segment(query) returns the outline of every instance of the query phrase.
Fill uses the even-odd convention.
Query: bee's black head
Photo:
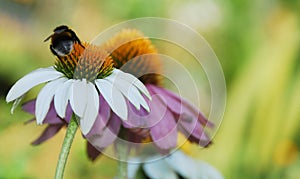
[[[58,57],[64,56],[69,54],[72,50],[74,45],[74,43],[79,43],[81,46],[81,43],[75,32],[65,25],[62,25],[57,27],[52,31],[55,32],[43,41],[49,41],[47,40],[51,39],[51,43],[50,48],[51,52]]]
[[[70,30],[68,26],[64,25],[62,25],[57,27],[52,31],[55,33],[60,33],[64,31]]]

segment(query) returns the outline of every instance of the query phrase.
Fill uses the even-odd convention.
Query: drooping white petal
[[[23,77],[14,84],[8,93],[6,97],[6,101],[9,102],[10,102],[18,98],[24,94],[29,90],[35,86],[42,83],[49,81],[54,80],[63,76],[63,74],[57,71],[52,67],[47,67],[49,68],[42,68],[35,70],[28,74]]]
[[[118,89],[137,109],[140,109],[140,103],[133,97],[129,98],[130,92],[129,94],[130,86],[134,86],[132,85],[130,85],[130,83],[126,81],[122,83],[121,84],[120,80],[116,80],[118,79],[114,77],[116,76],[112,77],[108,77],[103,80],[105,80],[109,81],[112,85]]]
[[[164,159],[165,162],[174,170],[182,176],[186,178],[198,178],[217,179],[223,179],[223,176],[213,167],[206,163],[192,159],[192,158],[186,155],[182,152],[180,151],[176,151],[169,156],[165,158]]]
[[[63,78],[59,78],[59,79],[52,81],[48,83],[44,86],[40,92],[37,97],[36,104],[35,117],[36,115],[37,124],[42,124],[43,121],[46,116],[50,106],[51,101],[58,86],[59,86],[63,83],[65,79]]]
[[[23,94],[21,97],[17,98],[14,102],[10,112],[11,112],[12,115],[14,111],[19,104],[22,100],[24,96]]]
[[[134,158],[130,158],[130,160],[127,164],[127,168],[128,178],[135,178],[136,175],[140,167],[143,162],[142,162],[141,158],[135,157]]]
[[[96,85],[99,90],[101,94],[107,102],[111,108],[114,113],[118,115],[121,119],[126,120],[127,120],[128,112],[126,102],[124,97],[119,90],[114,87],[109,81],[101,79],[97,79],[99,80],[95,80]]]
[[[73,80],[68,80],[66,77],[65,80],[62,85],[58,87],[55,93],[54,99],[54,103],[55,109],[59,117],[60,116],[61,118],[65,118],[66,109],[68,104],[68,101],[70,97],[70,88],[73,82]]]
[[[84,80],[73,80],[70,91],[70,104],[75,114],[81,118],[83,117],[87,104],[87,83],[86,79],[82,79]]]
[[[141,81],[139,80],[134,76],[128,73],[125,73],[120,70],[116,69],[114,69],[112,74],[106,78],[113,77],[120,78],[122,80],[128,81],[130,83],[134,85],[144,94],[150,99],[151,99],[151,96],[147,89]]]
[[[175,172],[169,167],[165,161],[160,159],[152,162],[148,162],[143,165],[143,168],[146,174],[149,178],[161,178],[176,179],[178,178]],[[175,162],[179,163],[182,161],[177,161]]]
[[[149,111],[149,107],[145,100],[136,87],[127,81],[122,79],[123,78],[118,78],[118,75],[114,75],[106,78],[103,80],[107,80],[111,82],[116,88],[120,90],[129,101],[139,110],[141,105],[148,111]]]
[[[130,88],[128,94],[129,92],[128,98],[129,100],[133,98],[145,109],[146,109],[146,111],[150,112],[150,110],[149,106],[142,95],[139,92],[137,88],[133,87]]]
[[[80,125],[82,133],[85,135],[90,131],[97,117],[99,108],[99,96],[97,91],[95,85],[89,82],[87,84],[87,91],[86,89],[87,95],[87,104],[86,109],[83,116],[80,120]]]

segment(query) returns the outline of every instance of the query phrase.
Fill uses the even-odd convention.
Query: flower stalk
[[[120,179],[128,179],[128,165],[127,163],[129,151],[129,147],[125,144],[120,141],[117,141],[116,146],[116,150],[119,157],[118,168],[118,172],[117,177]]]
[[[77,130],[78,129],[78,125],[77,123],[75,114],[73,114],[69,124],[67,130],[62,146],[56,170],[55,177],[53,178],[58,179],[62,179],[63,177],[64,171],[67,161],[68,156],[71,148],[71,146]]]

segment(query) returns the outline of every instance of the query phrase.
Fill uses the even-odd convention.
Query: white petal
[[[121,78],[119,79],[125,80],[134,85],[144,94],[150,99],[151,99],[151,96],[147,89],[141,81],[139,80],[134,76],[128,73],[125,73],[120,70],[116,69],[114,69],[112,74],[106,78],[109,78],[110,76],[113,77],[116,75],[116,78]]]
[[[220,172],[215,168],[207,163],[201,161],[197,161],[196,164],[196,168],[199,169],[199,168],[202,170],[195,170],[197,171],[196,173],[198,174],[195,174],[195,178],[199,178],[216,179],[224,179],[224,178]]]
[[[117,76],[112,76],[114,77],[110,77],[103,79],[110,81],[117,89],[121,91],[128,100],[139,110],[141,105],[148,111],[149,111],[149,107],[147,103],[136,87],[127,81],[120,78],[117,78]]]
[[[194,174],[192,173],[196,171],[197,169],[195,165],[194,161],[187,156],[185,155],[180,151],[176,151],[169,156],[164,159],[167,164],[184,177],[186,177],[191,178]],[[179,161],[181,162],[176,162]]]
[[[23,94],[21,97],[17,98],[14,102],[10,112],[11,112],[12,115],[14,111],[19,104],[22,100],[24,96]]]
[[[137,104],[142,105],[149,113],[150,111],[150,109],[147,103],[144,98],[136,87],[132,86],[131,87],[128,92],[128,96],[127,97],[130,102],[132,101],[136,101]],[[139,109],[138,107],[137,109]]]
[[[88,81],[87,88],[87,104],[86,109],[83,116],[80,120],[80,126],[83,134],[86,135],[91,129],[95,121],[98,114],[99,106],[99,96],[97,91],[95,85],[89,82]]]
[[[81,118],[83,117],[85,109],[86,109],[87,101],[87,82],[84,78],[83,80],[73,80],[71,87],[70,96],[70,104],[75,114]]]
[[[126,164],[128,165],[127,168],[128,178],[136,178],[137,173],[140,167],[141,163],[143,163],[140,158],[134,157],[136,158],[130,158],[130,161]]]
[[[56,93],[55,91],[54,102],[55,109],[59,117],[60,116],[61,118],[65,118],[66,109],[68,104],[68,101],[70,97],[70,89],[73,82],[73,80],[69,80],[65,78],[65,80],[63,84],[57,88]]]
[[[150,111],[150,109],[147,103],[144,98],[140,93],[138,89],[134,86],[131,86],[128,91],[127,94],[127,96],[125,95],[127,98],[132,104],[136,103],[137,104],[133,106],[139,105],[138,106],[142,105],[144,109],[146,109],[149,113]],[[136,108],[139,110],[140,108],[141,107]]]
[[[46,116],[48,111],[49,111],[50,104],[53,98],[54,93],[58,86],[59,86],[63,83],[64,79],[65,78],[61,78],[50,82],[46,84],[40,92],[37,97],[36,104],[35,117],[36,115],[37,124],[42,124],[43,121]]]
[[[203,162],[197,161],[186,155],[182,152],[180,151],[176,151],[169,156],[164,159],[167,164],[174,170],[182,176],[186,178],[197,179],[197,178],[218,179],[223,179],[222,175],[214,168],[211,166]]]
[[[99,80],[95,80],[95,82],[101,94],[110,106],[113,112],[118,115],[121,119],[126,120],[127,120],[128,114],[127,105],[124,97],[119,90],[114,87],[110,82],[102,79],[97,79]]]
[[[42,83],[49,81],[54,80],[58,78],[63,76],[63,74],[57,71],[52,67],[48,67],[50,68],[41,68],[31,72],[23,77],[14,84],[8,93],[6,97],[6,101],[9,102],[10,102],[18,98],[24,94],[29,90],[35,86]]]
[[[150,109],[147,103],[144,98],[140,93],[136,86],[134,85],[123,77],[121,76],[125,74],[125,73],[121,71],[116,69],[118,71],[112,75],[111,75],[104,79],[110,81],[111,81],[113,85],[115,85],[126,97],[138,110],[140,109],[140,105],[142,105],[149,113]],[[147,92],[149,91],[146,88]],[[134,75],[133,78],[135,78]],[[144,86],[143,83],[142,85]],[[137,78],[136,80],[138,80]]]
[[[126,81],[122,83],[122,82],[119,81],[121,80],[117,80],[116,76],[112,77],[103,79],[109,81],[109,83],[110,83],[122,93],[137,109],[140,109],[140,105],[136,99],[131,97],[132,98],[127,97],[130,95],[129,91],[131,86],[132,86],[134,85],[130,85],[130,83]]]
[[[146,174],[149,178],[155,178],[160,179],[164,178],[171,179],[176,179],[178,178],[176,174],[168,165],[164,160],[160,159],[152,162],[148,162],[143,165],[143,168]],[[175,162],[179,163],[182,161],[177,161]]]
[[[129,92],[128,100],[129,98],[129,100],[133,98],[136,100],[137,100],[138,103],[143,106],[143,108],[147,110],[149,113],[150,111],[150,109],[147,103],[144,98],[135,87],[131,87],[129,90],[128,94]]]

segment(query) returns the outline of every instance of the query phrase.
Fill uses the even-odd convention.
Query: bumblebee
[[[80,39],[77,37],[76,33],[67,26],[66,25],[62,25],[57,27],[53,30],[54,33],[45,39],[44,42],[49,41],[47,40],[51,39],[50,49],[52,53],[58,57],[59,58],[70,54],[70,53],[73,49],[75,43],[77,43],[83,47],[84,49],[84,47],[81,43]]]

